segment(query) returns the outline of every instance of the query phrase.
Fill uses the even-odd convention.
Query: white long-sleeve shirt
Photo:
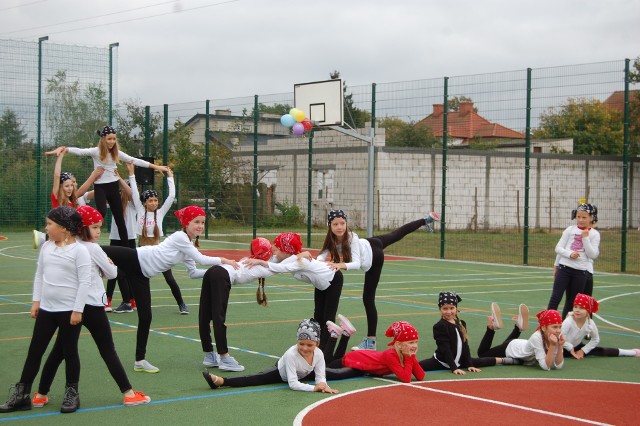
[[[88,250],[81,244],[77,242],[59,248],[53,241],[46,241],[42,246],[39,254],[33,288],[33,301],[40,302],[40,309],[51,312],[62,312],[66,311],[83,312],[91,285],[91,257]]]
[[[298,260],[297,256],[292,255],[278,263],[269,262],[269,270],[275,273],[279,273],[288,272],[292,273],[295,279],[309,283],[319,290],[326,290],[330,285],[336,273],[325,262],[315,259],[311,260],[303,259]]]
[[[117,181],[119,177],[115,172],[117,168],[117,164],[112,159],[111,155],[108,155],[105,161],[100,160],[99,147],[87,148],[82,148],[68,147],[68,153],[80,156],[88,156],[92,157],[94,165],[94,169],[100,167],[104,167],[104,172],[93,184],[103,184]],[[150,163],[133,157],[121,151],[118,151],[119,160],[125,162],[133,162],[133,164],[139,167],[149,168]]]
[[[324,356],[321,350],[316,347],[314,351],[312,364],[310,365],[300,354],[297,349],[297,345],[294,345],[286,351],[278,361],[278,370],[283,381],[288,382],[290,389],[295,390],[313,392],[315,386],[300,382],[300,380],[312,372],[315,372],[315,384],[326,383],[326,372]]]
[[[556,246],[555,251],[560,257],[557,263],[579,270],[593,271],[593,262],[599,255],[600,233],[594,228],[589,229],[589,236],[585,238],[582,237],[582,230],[575,225],[566,228]],[[576,259],[569,258],[573,252],[579,253],[579,257]]]
[[[570,352],[574,347],[581,343],[585,337],[590,336],[590,341],[580,349],[586,354],[587,354],[598,345],[600,341],[598,329],[593,319],[587,318],[582,327],[579,327],[576,323],[573,317],[573,312],[569,312],[562,324],[562,333],[565,337],[566,341],[563,348]]]
[[[246,264],[247,258],[243,258],[237,264],[241,267],[236,270],[232,265],[221,265],[224,269],[228,271],[231,284],[244,284],[252,282],[260,278],[267,278],[275,274],[268,268],[261,265],[257,265],[249,267]]]
[[[80,241],[78,242],[87,249],[91,258],[91,286],[87,298],[86,304],[100,307],[104,306],[104,298],[105,292],[103,279],[115,279],[117,275],[117,266],[110,262],[106,254],[98,244],[90,242]],[[103,276],[99,275],[101,270],[103,272]]]
[[[359,238],[355,232],[351,232],[349,238],[350,238],[351,258],[351,262],[346,263],[346,270],[353,270],[360,269],[366,272],[372,267],[372,251],[371,246],[368,240]],[[326,250],[320,253],[316,258],[321,261],[326,261],[330,253]],[[339,254],[342,250],[342,246],[340,243],[337,247]]]
[[[154,228],[157,223],[159,231],[159,236],[164,236],[163,229],[163,220],[175,200],[176,190],[173,177],[168,177],[167,180],[169,191],[169,193],[162,206],[157,209],[156,212],[147,212],[140,199],[140,195],[136,183],[135,176],[130,176],[129,179],[131,184],[133,201],[137,215],[136,229],[135,231],[137,235],[142,235],[142,231],[143,227],[146,227],[146,235],[150,237],[154,235]]]
[[[190,240],[187,234],[182,231],[177,231],[168,237],[158,245],[138,247],[137,249],[138,257],[142,272],[147,278],[151,278],[156,275],[170,269],[181,262],[184,263],[190,278],[202,278],[207,270],[197,268],[196,263],[207,266],[221,265],[221,259],[218,257],[212,257],[201,254]]]
[[[522,339],[515,339],[510,342],[509,343],[506,349],[506,357],[521,359],[525,365],[534,365],[536,360],[541,368],[544,370],[558,369],[562,368],[564,361],[557,365],[555,363],[556,354],[563,349],[561,346],[557,345],[553,358],[554,362],[553,366],[547,366],[546,361],[546,354],[542,338],[542,334],[539,332],[535,332],[528,340]]]
[[[127,206],[124,213],[124,219],[128,237],[131,240],[135,240],[135,228],[137,220],[137,213],[135,207],[131,201],[127,201]],[[111,227],[109,237],[112,240],[120,240],[119,231],[114,218],[112,214]]]

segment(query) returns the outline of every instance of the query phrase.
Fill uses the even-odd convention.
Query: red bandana
[[[186,228],[191,221],[197,217],[201,216],[205,217],[206,215],[205,211],[201,208],[197,206],[188,206],[174,212],[175,216],[178,218],[183,228]]]
[[[265,238],[260,237],[255,239],[251,243],[251,253],[252,253],[250,257],[266,261],[268,261],[272,254],[272,249],[271,242]]]
[[[76,210],[80,213],[83,222],[83,226],[86,227],[103,221],[103,217],[98,210],[90,206],[86,205],[82,205]]]
[[[289,232],[285,232],[277,236],[274,240],[274,244],[277,248],[285,253],[292,255],[299,254],[302,250],[302,244],[300,235],[296,233]]]
[[[579,293],[576,296],[574,300],[574,305],[580,306],[584,308],[590,314],[598,312],[599,306],[599,302],[592,297],[588,295]]]
[[[536,315],[538,319],[540,327],[557,324],[562,324],[562,319],[561,315],[558,311],[554,310],[545,310],[540,312]]]
[[[387,346],[392,346],[396,342],[404,342],[409,341],[418,340],[418,333],[413,325],[405,321],[397,321],[392,324],[387,330],[385,334],[387,337],[391,337],[394,339]]]

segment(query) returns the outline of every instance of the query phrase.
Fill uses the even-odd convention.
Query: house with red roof
[[[474,141],[483,140],[497,140],[504,139],[508,140],[521,139],[525,139],[525,134],[516,131],[496,123],[493,123],[481,116],[477,113],[472,102],[460,102],[458,111],[449,111],[447,117],[448,145],[464,145]],[[433,113],[416,123],[416,126],[425,126],[430,128],[434,136],[442,138],[443,134],[443,126],[444,104],[433,104]]]

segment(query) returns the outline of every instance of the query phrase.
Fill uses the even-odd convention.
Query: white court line
[[[609,424],[557,413],[542,410],[514,404],[453,392],[435,389],[422,386],[418,386],[418,383],[428,383],[430,382],[400,383],[391,379],[379,378],[375,378],[379,380],[391,383],[391,385],[382,387],[388,387],[405,386],[414,388],[425,391],[429,391],[484,402],[491,404],[504,406],[530,412],[533,412],[554,417],[564,418],[569,420],[582,422],[597,425],[613,426]],[[305,416],[313,409],[321,405],[329,402],[335,399],[358,393],[381,388],[381,387],[374,387],[350,391],[342,394],[331,396],[332,397],[317,402],[306,407],[298,413],[293,422],[293,426],[302,426],[302,422]],[[529,379],[492,379],[488,378],[478,380],[499,380],[503,381],[524,380],[531,380]],[[589,382],[587,381],[602,382],[595,380],[581,380],[569,379],[569,381]],[[435,382],[458,382],[462,380],[443,380]],[[539,380],[564,380],[562,379],[536,379]],[[609,383],[627,383],[625,382],[606,382]]]
[[[4,253],[4,251],[18,248],[22,247],[26,247],[23,245],[19,245],[21,246],[16,246],[6,247],[2,249],[0,249],[0,256],[17,259],[33,261],[37,260],[37,256],[33,257],[29,257],[15,256]],[[37,251],[36,254],[38,253]]]
[[[594,313],[593,316],[606,323],[612,326],[628,331],[635,333],[640,334],[640,331],[628,328],[607,320],[600,316]],[[616,298],[621,297],[640,294],[640,292],[630,292],[632,293],[627,293],[615,295],[600,299],[599,302],[600,303]]]

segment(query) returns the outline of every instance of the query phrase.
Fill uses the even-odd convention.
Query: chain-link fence
[[[391,254],[502,263],[551,266],[555,257],[554,248],[580,198],[598,205],[598,228],[602,236],[600,257],[595,270],[640,273],[640,164],[638,160],[639,98],[630,78],[629,61],[623,61],[349,87],[345,88],[345,122],[365,137],[373,133],[374,157],[370,168],[369,144],[335,129],[319,128],[299,138],[280,124],[280,116],[293,106],[293,92],[149,107],[122,99],[116,108],[103,108],[105,95],[99,90],[114,72],[111,50],[95,49],[96,68],[83,69],[82,79],[71,71],[79,61],[52,60],[53,52],[66,49],[50,47],[43,69],[41,145],[43,151],[58,145],[92,147],[98,139],[88,135],[112,116],[122,150],[134,156],[151,157],[157,163],[169,164],[175,172],[178,195],[175,208],[196,203],[208,209],[207,237],[247,243],[254,234],[268,236],[291,229],[306,236],[305,245],[319,249],[326,233],[326,213],[334,207],[346,210],[350,225],[362,236],[370,226],[376,234],[436,211],[442,216],[434,234],[414,233],[387,250]],[[3,139],[0,230],[32,229],[47,210],[54,158],[38,155],[34,134],[38,106],[33,67],[37,69],[38,45],[17,46],[30,71],[11,75],[5,61],[17,60],[3,48],[0,102],[5,127],[7,111],[14,112],[18,128],[25,135],[16,146]],[[81,181],[92,171],[88,160],[66,156],[63,169],[73,171]],[[166,180],[158,176],[145,184],[167,194]],[[90,53],[68,46],[71,55],[91,57]],[[78,96],[70,100],[58,96],[67,93],[72,85]],[[176,230],[177,222],[169,219],[165,224],[168,231]],[[4,76],[15,75],[15,84],[6,85]],[[56,95],[55,84],[66,89]],[[73,120],[63,120],[73,110]]]

